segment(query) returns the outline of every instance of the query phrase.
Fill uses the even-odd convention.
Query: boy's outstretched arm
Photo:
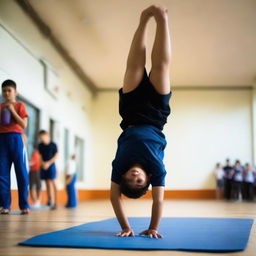
[[[113,208],[122,230],[121,232],[116,235],[119,236],[125,237],[130,236],[134,236],[134,232],[130,226],[130,225],[126,216],[125,215],[123,208],[121,194],[119,185],[113,182],[111,182],[111,186],[110,197]]]
[[[155,186],[153,187],[152,188],[152,196],[153,200],[151,217],[151,221],[148,229],[140,233],[140,235],[147,235],[151,238],[160,238],[164,237],[162,235],[158,233],[158,228],[161,220],[163,208],[164,192],[164,187],[162,186]]]

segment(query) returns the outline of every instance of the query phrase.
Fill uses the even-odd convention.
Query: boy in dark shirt
[[[226,200],[230,200],[231,198],[231,194],[232,184],[233,180],[234,170],[230,163],[230,160],[228,159],[226,159],[226,164],[223,169],[225,173],[224,180],[224,196]]]
[[[58,152],[56,144],[50,140],[50,137],[48,132],[42,129],[39,133],[39,139],[41,142],[38,146],[38,150],[40,154],[41,158],[41,179],[45,180],[46,184],[48,200],[47,206],[48,205],[50,206],[52,210],[56,209],[57,205],[57,189],[55,181],[56,177],[56,167],[55,162],[58,156]],[[54,203],[53,201],[54,198]]]
[[[168,25],[167,9],[151,6],[142,12],[139,25],[134,36],[129,53],[123,88],[119,90],[120,101],[119,102],[119,112],[122,118],[121,127],[124,130],[118,139],[118,146],[115,158],[112,163],[111,190],[111,201],[116,215],[122,229],[118,236],[134,236],[134,233],[123,210],[122,204],[121,193],[131,198],[138,198],[147,192],[149,185],[152,184],[152,194],[153,200],[151,221],[148,229],[139,234],[161,239],[162,235],[158,233],[158,229],[162,214],[165,179],[166,171],[163,163],[164,151],[166,144],[165,136],[162,132],[165,123],[170,112],[169,101],[171,97],[169,75],[170,51],[170,41]],[[150,17],[154,17],[157,25],[156,34],[151,57],[152,61],[152,67],[149,77],[145,69],[146,51],[146,27]]]

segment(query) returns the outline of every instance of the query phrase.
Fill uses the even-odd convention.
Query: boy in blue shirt
[[[146,193],[150,184],[152,185],[152,197],[153,199],[151,220],[149,228],[139,234],[161,239],[162,235],[158,233],[158,228],[161,220],[163,203],[165,179],[166,171],[163,163],[164,151],[166,144],[165,136],[162,132],[165,123],[170,112],[169,101],[171,97],[169,75],[170,53],[170,41],[168,25],[167,9],[151,6],[142,12],[139,25],[135,33],[129,52],[124,80],[123,88],[119,90],[119,112],[122,118],[121,127],[124,130],[118,139],[118,146],[115,158],[112,163],[111,190],[111,202],[116,215],[122,229],[122,231],[116,235],[121,237],[134,236],[134,233],[123,210],[121,194],[131,198],[138,198]],[[146,27],[150,17],[154,17],[157,25],[156,34],[151,57],[152,63],[152,68],[149,77],[145,69],[146,53]]]
[[[47,205],[51,207],[52,210],[55,210],[57,207],[57,187],[55,181],[57,172],[55,162],[58,156],[58,152],[57,145],[53,142],[51,141],[50,136],[48,132],[42,129],[39,133],[39,139],[41,143],[38,146],[38,150],[40,154],[41,158],[41,179],[46,181],[46,185],[48,200],[48,201]]]
[[[2,84],[2,95],[4,102],[0,104],[0,114],[1,118],[0,123],[0,203],[2,207],[0,214],[9,214],[11,203],[11,192],[10,175],[11,165],[14,164],[18,187],[19,205],[22,214],[29,214],[28,193],[28,171],[26,151],[22,136],[23,131],[27,126],[27,122],[28,114],[24,102],[16,102],[17,91],[16,88],[16,83],[12,80],[5,80]]]

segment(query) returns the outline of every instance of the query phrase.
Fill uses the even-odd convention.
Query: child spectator
[[[225,173],[220,163],[217,163],[215,168],[214,172],[216,179],[216,199],[221,199],[223,198],[224,186],[224,179]]]
[[[34,207],[40,207],[41,193],[41,188],[40,169],[40,164],[41,166],[40,159],[40,155],[36,146],[35,144],[34,149],[29,163],[30,167],[29,178],[30,194],[33,204],[34,202]]]
[[[66,184],[67,198],[68,198],[66,206],[68,208],[73,208],[77,206],[77,194],[75,186],[76,181],[77,177],[76,172],[76,156],[74,153],[69,160],[67,164],[66,173]]]
[[[248,163],[245,165],[244,174],[244,184],[243,188],[244,194],[244,199],[249,201],[253,201],[254,197],[254,178],[255,172],[252,166]]]
[[[52,210],[55,210],[57,207],[57,189],[55,181],[56,177],[56,167],[55,162],[58,156],[58,154],[57,145],[53,142],[51,140],[48,132],[42,129],[39,133],[39,139],[41,143],[38,145],[38,149],[41,157],[41,179],[45,180],[46,184],[47,193],[48,199],[47,205],[51,207]]]
[[[230,200],[231,199],[231,195],[232,181],[234,172],[233,168],[230,163],[230,160],[228,159],[226,159],[226,164],[223,169],[225,173],[224,180],[224,197],[226,200]]]
[[[235,163],[234,170],[234,175],[232,185],[232,199],[237,200],[241,199],[242,197],[242,191],[243,173],[243,168],[239,160],[238,159]]]
[[[1,121],[0,126],[0,202],[2,205],[1,214],[9,214],[11,203],[11,196],[10,171],[12,163],[14,164],[18,187],[19,205],[22,214],[29,214],[28,193],[28,173],[26,152],[22,137],[23,130],[27,127],[27,122],[28,114],[24,102],[16,102],[17,91],[15,82],[11,80],[5,80],[2,84],[2,94],[4,102],[0,104]]]

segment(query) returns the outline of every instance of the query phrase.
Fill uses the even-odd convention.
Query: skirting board
[[[215,190],[213,189],[204,189],[200,190],[166,190],[165,193],[165,199],[214,199],[215,197]],[[78,195],[79,201],[89,200],[102,199],[108,199],[109,197],[109,190],[83,190],[79,189],[78,191]],[[63,188],[62,190],[58,190],[58,204],[65,204],[67,199],[66,192]],[[12,197],[12,209],[18,209],[18,194],[17,190],[13,190],[11,191]],[[42,200],[44,204],[46,201],[46,191],[42,191]],[[146,199],[150,199],[151,197],[151,191],[147,191],[149,192],[142,198]]]

